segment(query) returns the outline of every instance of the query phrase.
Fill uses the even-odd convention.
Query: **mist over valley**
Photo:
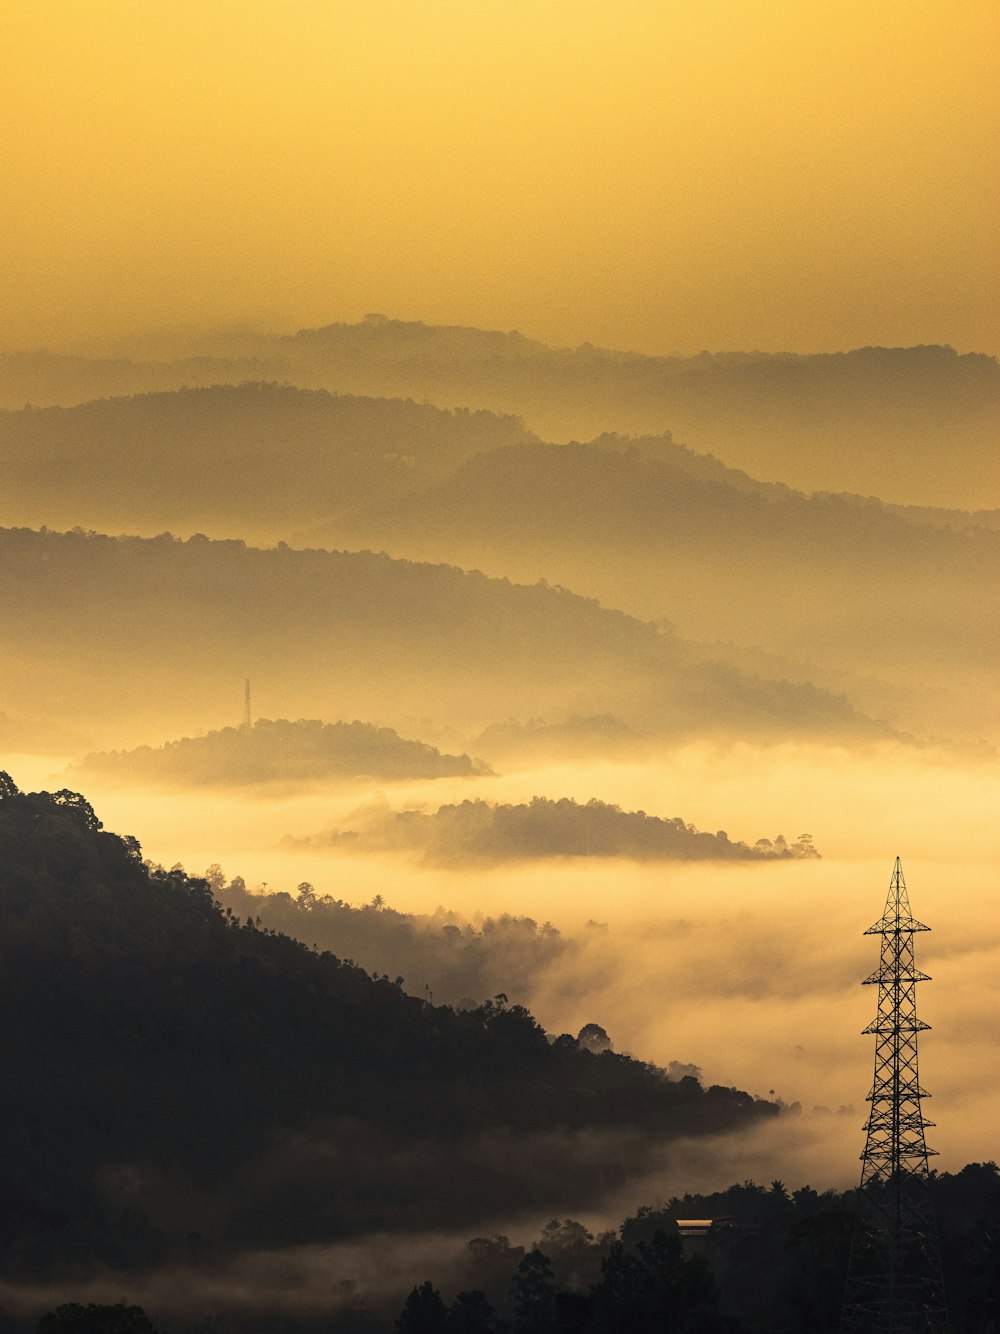
[[[1000,914],[997,821],[1000,748],[1000,375],[995,237],[998,9],[987,0],[896,6],[578,1],[575,6],[440,2],[47,6],[13,0],[5,10],[0,410],[0,1334],[885,1334],[991,1334],[1000,1318]]]

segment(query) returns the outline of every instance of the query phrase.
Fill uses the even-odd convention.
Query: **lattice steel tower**
[[[916,1035],[930,1027],[916,1015],[916,983],[930,979],[915,967],[914,934],[930,929],[912,917],[901,865],[897,857],[882,918],[864,933],[881,937],[880,963],[863,984],[878,986],[877,1017],[863,1032],[875,1036],[875,1065],[856,1218],[841,1325],[844,1334],[947,1334],[948,1324],[939,1245],[930,1195],[929,1155],[924,1130],[933,1123],[923,1116],[922,1099],[929,1096],[919,1085]]]

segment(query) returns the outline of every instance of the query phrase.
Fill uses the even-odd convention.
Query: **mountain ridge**
[[[900,348],[874,346],[830,353],[700,353],[694,356],[661,356],[593,348],[554,348],[524,335],[379,318],[283,335],[226,334],[161,342],[146,351],[182,357],[176,364],[156,363],[129,376],[118,360],[88,375],[85,361],[26,354],[0,359],[0,403],[13,407],[28,401],[78,401],[109,391],[180,388],[181,384],[259,378],[292,381],[304,387],[404,397],[520,415],[541,436],[556,441],[592,438],[607,430],[657,434],[667,428],[702,452],[716,453],[733,466],[810,491],[862,491],[896,503],[966,509],[1000,507],[1000,494],[988,460],[1000,414],[1000,365],[994,357],[935,344]],[[942,448],[962,465],[941,473]]]
[[[733,728],[753,735],[818,733],[874,739],[892,735],[891,730],[862,716],[841,696],[810,687],[760,679],[720,662],[699,663],[691,646],[655,626],[543,582],[529,587],[448,566],[393,559],[383,553],[253,548],[238,540],[113,538],[107,535],[0,529],[0,608],[12,646],[0,669],[0,683],[43,717],[71,713],[80,726],[99,718],[122,729],[156,717],[158,730],[206,717],[205,731],[229,709],[233,681],[252,676],[284,701],[284,710],[305,717],[332,711],[382,719],[447,716],[458,726],[482,728],[505,717],[560,712],[617,713],[669,736]]]

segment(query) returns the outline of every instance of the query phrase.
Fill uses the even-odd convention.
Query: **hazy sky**
[[[815,351],[863,344],[949,341],[961,349],[997,352],[998,79],[1000,7],[992,0],[563,0],[8,0],[4,7],[3,168],[0,178],[0,347],[54,346],[160,324],[247,320],[287,329],[383,311],[399,318],[511,328],[566,345],[590,341],[657,351],[742,347]]]

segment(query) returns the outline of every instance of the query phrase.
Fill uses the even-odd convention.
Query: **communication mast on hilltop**
[[[242,730],[248,732],[252,731],[251,696],[250,680],[248,677],[245,682],[244,707]]]
[[[875,1035],[875,1067],[857,1209],[841,1325],[844,1334],[948,1334],[948,1322],[939,1244],[930,1194],[929,1150],[925,1142],[924,1128],[933,1125],[922,1113],[922,1098],[929,1096],[919,1085],[916,1035],[931,1026],[916,1019],[916,983],[931,979],[915,967],[914,934],[931,929],[912,918],[901,863],[897,857],[882,918],[864,933],[881,937],[880,965],[863,983],[878,987],[877,1015],[863,1033]]]

